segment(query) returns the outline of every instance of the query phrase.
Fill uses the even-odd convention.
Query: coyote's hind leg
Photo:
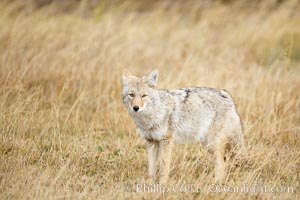
[[[225,156],[226,142],[227,141],[223,140],[216,143],[215,151],[214,149],[215,162],[214,175],[215,181],[220,182],[222,182],[224,180],[225,174],[225,162],[224,158]]]

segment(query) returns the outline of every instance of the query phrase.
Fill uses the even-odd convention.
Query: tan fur
[[[131,102],[131,106],[133,107],[136,106],[143,107],[144,103],[143,105],[143,101],[141,97],[137,96],[133,98]]]
[[[171,155],[173,144],[173,139],[171,135],[169,137],[165,137],[163,140],[159,142],[159,152],[161,156],[160,157],[160,177],[159,181],[161,184],[165,184],[166,183],[169,176],[170,168]]]

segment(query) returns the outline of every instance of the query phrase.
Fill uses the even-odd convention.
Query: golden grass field
[[[148,199],[152,198],[181,199],[299,199],[300,158],[300,11],[299,2],[290,0],[269,11],[263,6],[250,9],[238,5],[218,4],[198,11],[192,4],[184,10],[177,6],[167,9],[161,6],[146,10],[123,9],[122,6],[104,10],[99,6],[88,16],[80,9],[70,12],[58,11],[55,5],[50,5],[39,8],[34,7],[24,1],[0,1],[0,128],[1,133],[0,148],[1,153],[0,172],[0,199]],[[227,89],[234,98],[244,126],[246,143],[249,153],[248,161],[242,166],[230,165],[225,186],[238,186],[247,184],[251,186],[263,184],[269,187],[283,185],[292,187],[294,192],[240,192],[236,193],[226,192],[214,193],[206,190],[195,192],[181,191],[165,193],[134,192],[135,185],[143,182],[147,174],[147,162],[144,142],[137,133],[133,121],[123,106],[121,98],[121,84],[122,70],[125,66],[138,75],[144,75],[156,67],[159,71],[159,87],[168,89],[190,86],[201,86]],[[201,188],[213,183],[213,165],[207,161],[211,155],[199,144],[187,146],[176,145],[173,155],[170,184],[192,184]]]

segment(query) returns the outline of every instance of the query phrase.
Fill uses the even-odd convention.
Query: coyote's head
[[[122,94],[123,102],[126,107],[130,113],[141,113],[139,112],[145,113],[149,112],[152,106],[150,105],[155,105],[155,101],[156,103],[158,99],[159,101],[159,95],[157,90],[156,89],[157,82],[158,78],[158,71],[154,70],[149,74],[140,78],[133,75],[127,70],[125,68],[123,75],[123,87]]]

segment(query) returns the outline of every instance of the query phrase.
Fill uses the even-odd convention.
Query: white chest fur
[[[147,115],[143,114],[142,115],[138,113],[137,114],[133,114],[132,116],[136,124],[138,132],[141,136],[141,137],[145,139],[162,140],[167,132],[169,127],[169,124],[167,116],[163,113],[160,112],[155,115],[150,115],[152,114]]]

